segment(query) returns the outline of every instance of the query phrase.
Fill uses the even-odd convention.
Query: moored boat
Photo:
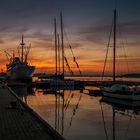
[[[102,87],[101,90],[104,96],[116,98],[122,99],[135,100],[140,100],[140,91],[138,89],[130,88],[126,85],[122,84],[116,84],[116,25],[117,25],[116,21],[117,13],[115,8],[114,13],[114,18],[113,23],[114,27],[112,28],[114,28],[113,39],[113,76],[112,74],[113,81],[113,85],[110,87]],[[106,63],[107,56],[106,54],[106,58],[105,61]],[[103,73],[104,75],[104,71],[103,69]],[[105,64],[104,67],[105,69]]]
[[[136,90],[132,88],[130,88],[126,85],[123,85],[115,84],[113,85],[109,88],[103,88],[102,91],[103,95],[109,97],[117,98],[120,99],[135,100],[140,100],[140,93],[136,88]]]
[[[65,62],[66,64],[66,65],[71,74],[73,75],[73,73],[68,63],[68,61],[65,55],[64,38],[63,22],[62,11],[60,14],[60,29],[61,33],[60,34],[61,39],[60,41],[59,35],[57,31],[56,19],[54,19],[54,29],[55,39],[54,43],[55,49],[55,74],[53,75],[48,76],[50,77],[44,76],[40,77],[41,80],[36,82],[36,84],[38,87],[42,87],[44,88],[49,87],[49,86],[54,88],[54,87],[58,88],[59,85],[60,89],[67,87],[65,88],[71,88],[78,87],[83,88],[85,83],[79,80],[69,79],[65,79]],[[76,65],[79,71],[79,72],[81,76],[81,72],[79,66],[73,53],[72,48],[73,47],[69,46],[71,50],[73,56],[74,62]],[[60,43],[61,41],[61,45],[60,47]],[[61,58],[60,56],[61,54]],[[38,77],[39,78],[39,74]],[[63,64],[60,64],[61,63]],[[44,78],[46,79],[43,79]]]
[[[7,73],[8,79],[15,80],[24,80],[29,79],[33,72],[34,72],[35,68],[35,66],[32,66],[28,64],[27,59],[28,61],[29,47],[27,51],[26,49],[26,54],[24,50],[24,44],[25,46],[24,39],[22,34],[22,42],[20,43],[21,47],[21,57],[16,57],[13,55],[14,56],[10,58],[9,64],[5,65],[7,66]],[[25,48],[27,49],[27,47]]]

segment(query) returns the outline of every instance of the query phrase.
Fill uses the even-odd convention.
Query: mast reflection
[[[64,86],[61,90],[61,88],[56,88],[42,89],[38,89],[34,88],[28,89],[27,86],[23,86],[19,87],[14,87],[12,88],[23,101],[36,111],[43,117],[44,117],[47,122],[58,132],[63,136],[67,130],[71,128],[73,120],[77,113],[81,99],[82,99],[83,91],[82,89],[69,89],[71,88],[65,89]],[[37,107],[41,104],[40,108]],[[34,95],[34,97],[31,97],[31,95]],[[43,111],[44,109],[45,111],[45,112]]]
[[[106,127],[105,118],[105,112],[103,112],[103,108],[102,105],[106,105],[106,104],[111,106],[112,110],[112,139],[115,140],[116,140],[116,114],[118,114],[129,117],[131,119],[128,121],[133,121],[131,120],[140,118],[140,101],[132,101],[113,98],[106,97],[102,97],[101,101],[100,99],[102,113],[104,128],[106,136],[106,139],[108,140],[109,138]],[[128,133],[128,128],[126,129]]]

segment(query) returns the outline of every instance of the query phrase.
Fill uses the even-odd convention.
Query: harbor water
[[[138,101],[137,106],[133,106],[133,103],[131,102],[126,103],[119,106],[115,100],[115,102],[111,101],[111,103],[104,101],[103,100],[102,96],[92,96],[88,95],[88,89],[94,89],[94,87],[85,87],[85,89],[64,89],[60,90],[50,89],[37,89],[35,88],[31,90],[27,90],[27,88],[22,86],[22,87],[18,86],[13,88],[13,89],[24,102],[25,102],[45,120],[57,131],[62,135],[68,140],[94,140],[92,139],[99,140],[139,140],[140,138],[139,129],[140,131],[140,104]],[[93,80],[90,77],[89,80]]]

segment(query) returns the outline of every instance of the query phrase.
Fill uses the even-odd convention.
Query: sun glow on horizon
[[[105,51],[99,49],[102,47],[98,46],[94,46],[92,49],[90,46],[86,45],[86,50],[84,49],[78,48],[74,48],[74,53],[80,68],[83,74],[88,74],[102,73],[103,69],[104,61]],[[48,50],[46,46],[42,46],[36,47],[38,46],[32,48],[31,55],[29,55],[29,64],[32,65],[36,66],[36,68],[35,72],[39,72],[54,73],[55,71],[55,54],[53,49],[51,47],[51,50],[49,46]],[[140,67],[139,63],[140,59],[139,57],[129,57],[127,58],[129,69],[129,71],[124,61],[121,57],[118,60],[119,68],[118,66],[116,71],[119,73],[136,73],[140,72]],[[71,56],[71,52],[67,49],[66,48],[66,53],[68,56],[67,58],[73,72],[78,73],[78,68],[77,70],[76,66],[73,61],[73,57]],[[8,62],[6,58],[6,55],[1,51],[0,67],[1,71],[6,71],[6,65]],[[109,57],[108,64],[106,67],[106,71],[107,73],[111,73],[112,71],[111,61],[113,61]],[[65,70],[68,74],[68,70],[65,64]],[[4,45],[8,47],[10,43],[8,43]],[[129,47],[129,52],[131,52],[131,50]],[[10,52],[12,53],[11,49]],[[8,51],[10,50],[8,49],[7,49]],[[14,43],[13,46],[15,43],[14,41]],[[87,49],[90,48],[89,50]]]

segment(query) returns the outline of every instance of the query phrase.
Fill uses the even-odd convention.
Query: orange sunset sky
[[[41,1],[33,0],[25,1],[17,0],[6,0],[4,1],[0,1],[0,15],[1,19],[0,24],[0,68],[6,71],[6,65],[8,62],[6,56],[4,52],[5,50],[11,55],[13,52],[17,53],[17,48],[21,41],[21,36],[23,32],[25,38],[25,42],[27,46],[31,43],[31,49],[29,57],[29,63],[36,66],[36,72],[42,72],[53,73],[55,66],[54,38],[54,30],[53,19],[56,18],[57,22],[58,34],[60,31],[60,23],[59,14],[61,10],[63,12],[64,28],[64,38],[65,54],[73,71],[77,72],[76,66],[73,62],[71,52],[69,48],[69,44],[72,46],[74,54],[77,60],[81,70],[85,74],[99,74],[102,72],[111,25],[113,16],[113,11],[114,7],[117,7],[118,14],[117,41],[117,69],[118,73],[136,73],[140,72],[140,42],[139,38],[140,32],[140,7],[139,9],[140,1],[134,0],[132,3],[131,0],[125,1],[118,0],[116,5],[113,0],[109,0],[105,2],[104,0],[79,0],[75,1],[73,0],[69,1],[61,0],[58,2],[57,0],[47,1],[39,0]],[[107,64],[106,71],[111,73],[112,69],[111,63],[112,53],[112,41],[111,41]]]

